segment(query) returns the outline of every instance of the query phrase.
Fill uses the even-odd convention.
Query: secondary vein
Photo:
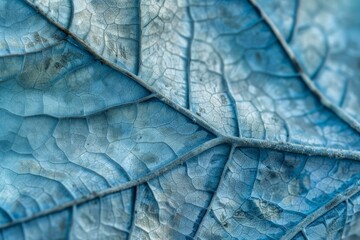
[[[224,138],[215,138],[206,142],[183,155],[179,157],[170,163],[149,173],[144,176],[139,178],[98,192],[94,192],[81,198],[62,204],[50,209],[38,212],[30,216],[22,218],[17,219],[13,221],[0,225],[0,229],[8,228],[18,224],[22,224],[26,222],[58,212],[71,208],[78,205],[83,204],[92,200],[99,198],[131,188],[147,182],[165,173],[182,164],[189,159],[209,149],[224,143],[225,142]]]
[[[313,94],[317,97],[321,104],[331,111],[351,127],[359,133],[360,133],[360,123],[356,121],[356,120],[326,98],[317,88],[314,83],[308,75],[303,69],[297,60],[294,53],[285,40],[275,25],[270,18],[261,8],[256,2],[255,0],[248,0],[251,5],[255,8],[266,23],[270,28],[273,33],[279,42],[281,46],[298,72],[300,77],[304,83]]]

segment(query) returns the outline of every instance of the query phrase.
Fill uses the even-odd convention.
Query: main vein
[[[217,130],[201,118],[195,115],[187,109],[175,103],[154,89],[136,75],[116,65],[98,54],[93,50],[82,40],[74,34],[51,18],[47,17],[43,11],[33,4],[25,0],[26,4],[27,3],[47,19],[53,24],[80,43],[89,52],[95,57],[112,68],[135,81],[155,95],[158,99],[186,116],[207,130],[213,133],[218,137],[203,144],[165,166],[154,171],[138,179],[98,192],[94,193],[47,210],[36,213],[31,216],[23,218],[1,225],[0,229],[6,228],[57,212],[67,209],[110,194],[134,187],[153,179],[183,163],[189,159],[211,148],[224,143],[228,143],[241,147],[249,147],[264,148],[289,152],[310,155],[324,156],[335,158],[346,158],[360,161],[360,152],[356,151],[348,150],[331,149],[323,147],[305,146],[304,145],[281,142],[274,142],[266,140],[262,140],[233,137],[225,137]],[[292,51],[275,26],[268,17],[253,0],[248,0],[258,11],[270,27],[293,63],[297,68],[302,79],[312,92],[319,98],[320,102],[356,130],[360,133],[360,125],[352,118],[345,113],[338,107],[334,105],[321,94],[308,76],[299,65]],[[320,216],[326,212],[324,209],[329,209],[329,205],[334,207],[355,194],[360,191],[358,187],[349,189],[342,197],[336,197],[325,206],[319,209],[307,217],[283,238],[289,238],[314,220],[316,216]]]
[[[356,151],[348,150],[333,149],[324,147],[308,146],[282,142],[275,142],[267,140],[261,140],[250,138],[244,138],[225,136],[219,131],[212,126],[203,119],[182,106],[175,103],[168,98],[167,97],[150,86],[143,80],[136,75],[104,58],[93,50],[85,42],[70,31],[56,22],[56,21],[47,16],[45,12],[40,9],[35,5],[27,0],[24,0],[26,3],[37,11],[51,23],[79,42],[88,52],[105,64],[135,81],[153,94],[158,99],[182,114],[191,119],[191,120],[210,132],[219,137],[225,138],[227,142],[236,143],[248,147],[257,147],[299,153],[309,155],[316,155],[337,158],[348,158],[354,160],[360,160],[360,152]],[[282,39],[284,48],[290,49],[289,48],[274,25],[272,30],[277,33],[279,40]],[[255,7],[260,8],[253,0],[249,0]],[[267,16],[262,15],[266,17],[268,23],[273,25]]]

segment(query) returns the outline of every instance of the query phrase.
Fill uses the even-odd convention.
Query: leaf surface
[[[100,1],[40,0],[17,0],[12,2],[0,1],[0,123],[0,239],[306,239],[324,239],[355,238],[359,236],[360,130],[357,118],[359,110],[356,89],[359,72],[356,66],[358,47],[355,41],[359,36],[355,7],[360,6],[355,2],[316,1],[195,1],[150,1],[104,0]]]

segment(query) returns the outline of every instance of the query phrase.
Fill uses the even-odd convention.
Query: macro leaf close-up
[[[306,240],[329,239],[360,240],[360,1],[356,0],[0,0],[0,240],[77,239],[139,239],[143,240],[182,239]]]

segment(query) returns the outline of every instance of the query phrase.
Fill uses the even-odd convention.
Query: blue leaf
[[[152,0],[148,1],[118,0],[84,1],[58,0],[0,0],[0,219],[0,239],[354,239],[360,236],[360,133],[358,88],[359,70],[359,20],[357,13],[358,1],[332,1],[198,0]]]

